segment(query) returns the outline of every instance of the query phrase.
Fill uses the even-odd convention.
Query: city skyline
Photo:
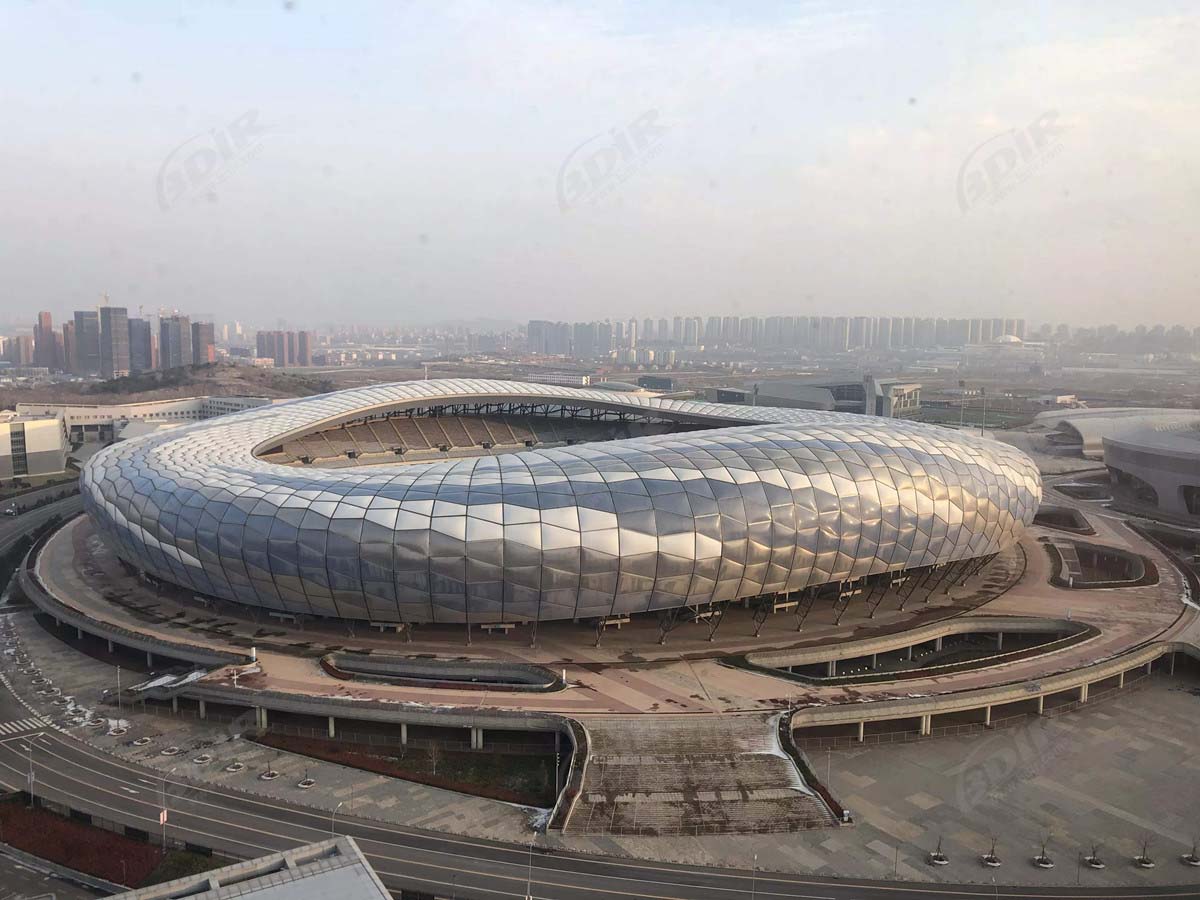
[[[731,12],[703,6],[654,9],[530,3],[487,12],[455,4],[428,11],[367,4],[348,10],[314,2],[235,9],[78,11],[68,17],[45,5],[13,6],[0,13],[0,49],[23,79],[0,103],[14,130],[0,157],[6,208],[0,212],[0,304],[54,308],[107,290],[126,307],[206,309],[224,320],[253,307],[265,320],[344,321],[589,317],[602,308],[622,318],[653,306],[699,313],[824,314],[836,308],[880,316],[899,306],[923,316],[1037,314],[1051,321],[1172,322],[1192,317],[1199,271],[1187,237],[1196,225],[1189,172],[1200,140],[1195,130],[1197,62],[1190,50],[1198,19],[1159,2],[1089,12],[1065,7],[988,11],[929,4],[921,16],[858,5],[837,12],[756,4]]]

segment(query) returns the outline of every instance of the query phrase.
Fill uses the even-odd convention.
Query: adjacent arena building
[[[1193,526],[1200,526],[1200,421],[1188,427],[1156,427],[1127,432],[1103,440],[1105,464],[1109,471],[1114,500],[1120,508]]]
[[[1034,462],[1013,447],[940,427],[859,415],[660,399],[628,393],[485,380],[444,380],[373,386],[275,404],[116,444],[91,457],[81,476],[86,510],[117,554],[131,567],[199,594],[289,613],[381,622],[520,622],[607,617],[772,595],[879,574],[988,556],[1010,546],[1036,513],[1042,486]]]

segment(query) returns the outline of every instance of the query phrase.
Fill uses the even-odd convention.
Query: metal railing
[[[806,737],[796,734],[795,741],[798,748],[805,751],[816,750],[861,748],[867,746],[923,741],[932,738],[975,734],[1016,726],[1037,718],[1051,718],[1093,706],[1116,697],[1144,684],[1148,679],[1157,677],[1157,673],[1126,677],[1123,687],[1115,686],[1096,693],[1090,693],[1087,701],[1073,700],[1045,706],[1042,713],[1028,712],[992,719],[990,724],[979,722],[937,726],[933,727],[928,735],[922,735],[916,730],[875,733],[867,732],[861,741],[854,735],[842,735],[823,737]],[[1029,700],[1012,702],[1032,702],[1034,698]],[[903,718],[912,719],[917,717],[909,716]]]
[[[357,746],[411,750],[428,750],[432,745],[446,751],[487,752],[512,755],[549,756],[555,753],[554,746],[515,742],[488,740],[486,730],[483,748],[472,748],[470,742],[418,737],[411,737],[402,742],[400,734],[358,732],[338,727],[332,739],[327,729],[307,727],[288,723],[269,722],[265,731],[257,726],[254,713],[250,710],[237,716],[209,711],[202,720],[197,710],[180,708],[176,713],[168,706],[146,704],[142,712],[163,718],[184,719],[220,725],[245,724],[244,733],[258,736],[267,735],[289,736]]]

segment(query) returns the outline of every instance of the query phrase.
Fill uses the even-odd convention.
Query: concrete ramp
[[[579,799],[564,829],[569,834],[598,834],[683,835],[796,831],[833,825],[835,819],[821,798],[807,786],[793,761],[783,750],[778,741],[777,715],[737,714],[729,715],[627,716],[588,717],[582,722],[589,735],[589,751]]]

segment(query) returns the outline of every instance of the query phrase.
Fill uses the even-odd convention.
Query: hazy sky
[[[1200,322],[1200,28],[1200,5],[1152,2],[882,4],[417,2],[171,3],[127,0],[73,4],[4,0],[0,5],[0,116],[0,314],[87,307],[103,292],[132,309],[174,307],[265,324],[548,317],[571,319],[674,314],[902,313],[1023,315],[1035,320]]]

